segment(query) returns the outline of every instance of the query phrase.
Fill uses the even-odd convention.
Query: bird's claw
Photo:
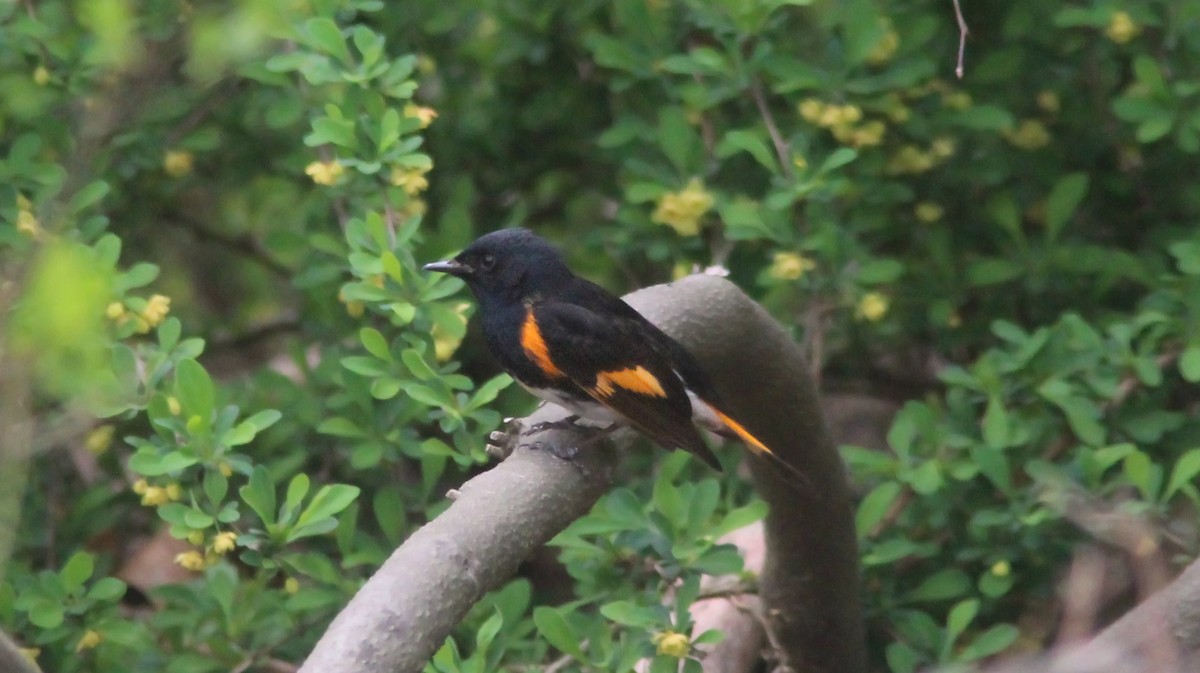
[[[488,455],[499,460],[503,460],[510,456],[515,449],[524,426],[520,418],[508,417],[503,420],[502,429],[493,431],[489,434],[485,449]]]

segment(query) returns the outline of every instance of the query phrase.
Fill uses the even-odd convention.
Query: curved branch
[[[797,671],[861,673],[866,666],[859,601],[858,564],[852,502],[839,456],[828,437],[803,355],[786,331],[732,283],[714,276],[692,276],[675,283],[648,288],[629,295],[627,301],[690,350],[727,400],[731,412],[780,455],[807,475],[809,483],[802,486],[773,462],[751,461],[751,471],[759,493],[772,509],[765,522],[768,551],[760,587],[781,663]],[[584,450],[570,463],[542,451],[519,448],[507,461],[466,483],[454,504],[404,543],[334,621],[300,671],[346,673],[420,670],[475,601],[508,580],[528,554],[584,513],[609,486],[611,451]],[[574,446],[584,438],[576,428],[538,435],[547,445]],[[529,419],[530,425],[562,410],[547,406]]]

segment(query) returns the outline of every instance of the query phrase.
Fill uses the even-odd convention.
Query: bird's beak
[[[469,275],[474,272],[472,268],[455,260],[454,259],[425,264],[423,270],[445,273],[455,276],[461,277]]]

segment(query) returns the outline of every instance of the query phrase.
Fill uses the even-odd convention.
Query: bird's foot
[[[519,438],[522,434],[523,424],[520,419],[510,417],[503,420],[502,429],[493,431],[489,434],[485,449],[488,454],[498,460],[504,460],[517,448]]]

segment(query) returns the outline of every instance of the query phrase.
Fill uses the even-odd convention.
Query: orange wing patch
[[[709,406],[723,423],[748,445],[752,449],[757,452],[774,455],[770,449],[741,425],[725,414],[710,405]]]
[[[663,398],[667,395],[660,381],[651,373],[642,366],[598,373],[593,392],[602,397],[609,397],[614,393],[616,388],[644,395]]]
[[[553,362],[549,355],[548,348],[533,313],[532,308],[527,308],[526,317],[521,329],[520,342],[525,352],[538,367],[547,375],[553,378],[561,378],[565,375]]]

